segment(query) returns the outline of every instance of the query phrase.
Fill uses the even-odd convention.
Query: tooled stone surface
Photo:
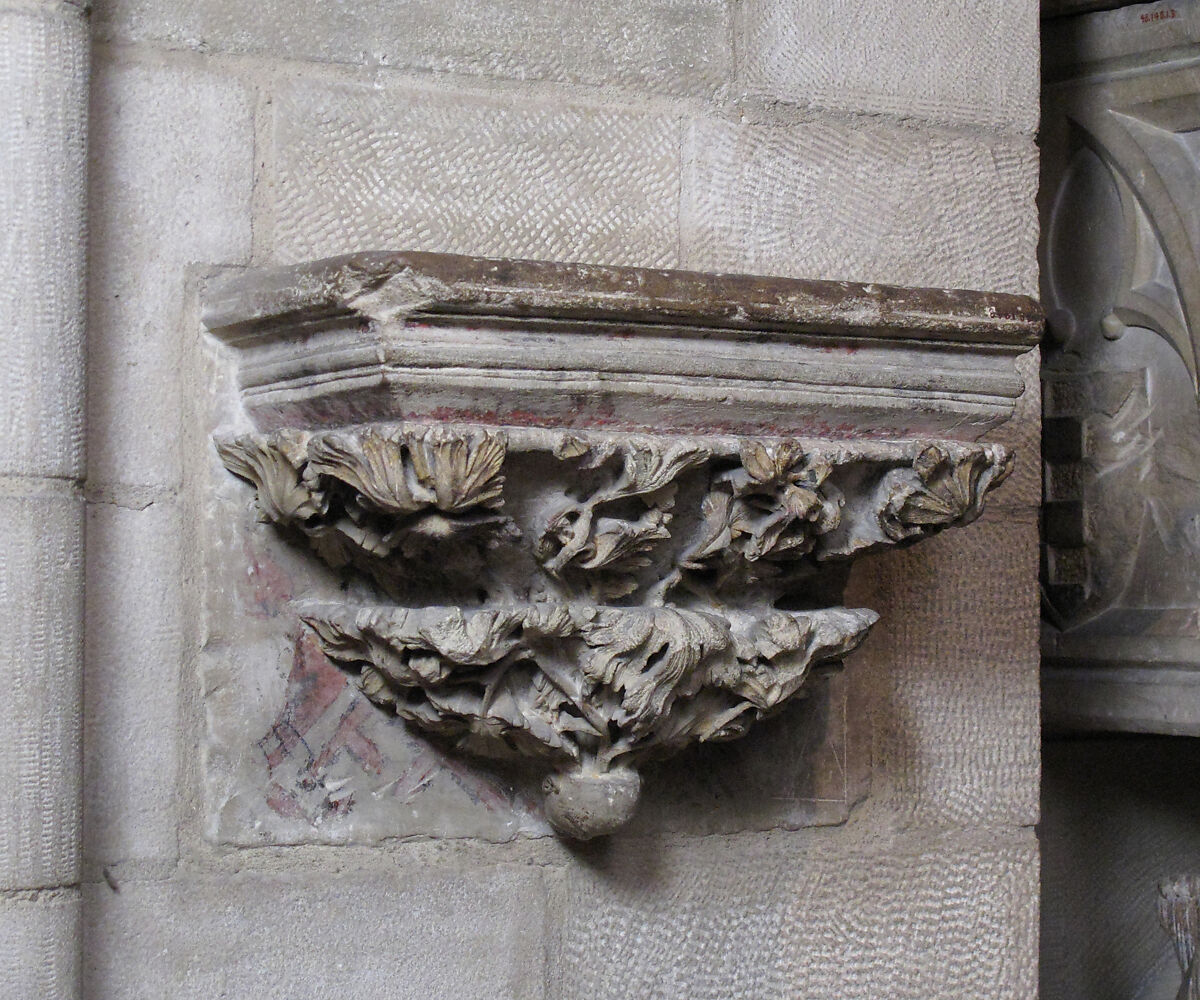
[[[631,812],[638,784],[626,775],[647,758],[673,753],[692,743],[733,739],[801,691],[814,666],[838,661],[860,643],[877,617],[873,611],[839,607],[844,566],[853,555],[887,545],[904,544],[979,516],[985,493],[1007,476],[1011,458],[1001,447],[941,442],[839,444],[788,439],[649,436],[391,423],[317,432],[286,430],[221,439],[217,446],[226,467],[257,486],[260,516],[306,542],[334,570],[363,572],[390,602],[361,609],[314,607],[302,617],[330,658],[353,674],[371,701],[472,754],[533,759],[574,777],[556,785],[551,821],[573,837],[608,832]]]

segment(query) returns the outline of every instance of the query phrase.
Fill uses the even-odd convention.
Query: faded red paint
[[[269,555],[257,547],[249,537],[243,541],[243,551],[248,563],[247,575],[238,579],[241,602],[247,613],[256,618],[274,617],[293,596],[292,580]]]
[[[306,735],[329,709],[347,685],[347,678],[328,659],[310,633],[304,632],[297,639],[294,651],[292,668],[288,679],[285,705],[273,724],[270,733],[259,742],[267,758],[268,766],[271,770],[277,769],[299,744],[303,744],[306,752],[315,760],[315,756],[305,742]]]
[[[378,710],[359,697],[342,716],[334,735],[317,757],[312,766],[314,771],[320,771],[331,765],[344,750],[366,771],[377,774],[383,771],[383,759],[378,746],[363,733],[362,727]]]
[[[286,818],[303,819],[313,823],[330,816],[347,815],[354,805],[354,790],[341,791],[341,784],[328,785],[325,780],[330,769],[345,753],[367,773],[380,774],[385,764],[379,747],[365,732],[375,710],[350,687],[346,676],[329,661],[310,632],[297,637],[283,707],[267,735],[259,741],[271,777],[265,801],[274,812]]]

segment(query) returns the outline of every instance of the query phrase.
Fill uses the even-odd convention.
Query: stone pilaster
[[[0,926],[14,922],[26,932],[4,935],[0,948],[0,980],[13,1000],[77,996],[79,976],[80,735],[83,559],[82,521],[85,256],[86,244],[86,135],[89,65],[87,3],[0,0],[0,225],[0,332],[5,373],[0,382],[0,617],[7,639],[1,658],[6,695],[0,713],[0,786],[6,791],[0,810]]]

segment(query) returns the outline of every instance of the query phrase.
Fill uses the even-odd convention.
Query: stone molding
[[[207,283],[203,321],[219,340],[237,351],[242,400],[251,419],[262,428],[422,420],[660,432],[891,438],[931,434],[973,439],[1010,418],[1024,386],[1014,360],[1038,341],[1042,314],[1034,299],[1006,294],[480,258],[426,253],[371,253],[281,268],[219,274]]]
[[[878,616],[871,609],[842,607],[841,590],[852,558],[974,520],[1012,465],[1004,448],[924,435],[884,441],[872,378],[919,412],[931,395],[903,381],[927,354],[960,362],[976,351],[1007,362],[1036,335],[1036,305],[1010,297],[619,269],[478,260],[412,254],[345,259],[218,281],[205,314],[222,340],[239,351],[239,389],[254,430],[217,433],[217,450],[226,468],[255,485],[259,514],[334,570],[369,579],[380,600],[369,606],[306,606],[299,615],[331,660],[349,671],[369,700],[468,754],[523,760],[552,772],[543,785],[547,818],[563,835],[583,839],[612,832],[629,820],[638,801],[640,763],[697,743],[737,738],[803,691],[815,668],[838,663],[861,642]],[[594,351],[606,340],[610,374],[642,365],[653,378],[682,373],[698,339],[741,377],[689,374],[675,395],[728,393],[729,424],[759,427],[755,434],[714,432],[662,395],[609,406],[610,426],[588,426],[594,400],[631,390],[587,372],[549,371],[556,349]],[[824,371],[840,372],[838,436],[781,434],[765,417],[762,386],[776,382],[744,359],[771,339],[838,357]],[[925,415],[936,426],[957,407],[982,405],[965,365],[954,393],[943,387]],[[450,411],[429,406],[431,389],[413,370],[437,371],[436,358],[458,402]],[[529,399],[519,412],[495,408],[496,384],[516,371]],[[882,346],[908,360],[880,371],[855,359]],[[561,378],[582,374],[592,382],[591,394],[562,400]],[[443,357],[448,344],[462,347],[475,366]],[[496,368],[471,351],[485,343]],[[987,422],[1005,417],[994,396]],[[989,377],[1017,378],[998,364]]]

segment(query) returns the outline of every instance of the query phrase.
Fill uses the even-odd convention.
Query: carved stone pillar
[[[1003,295],[412,254],[362,255],[212,279],[206,291],[205,324],[232,353],[237,397],[216,421],[216,449],[224,466],[256,487],[258,514],[343,579],[344,598],[297,605],[306,640],[350,674],[367,698],[464,756],[514,760],[544,771],[545,814],[557,831],[579,839],[610,833],[629,820],[639,799],[641,763],[701,743],[739,739],[803,690],[819,666],[837,664],[861,642],[878,615],[841,604],[846,572],[855,556],[972,521],[1012,465],[1006,450],[974,441],[1008,417],[1023,387],[1013,360],[1037,340],[1040,313],[1032,300]]]
[[[0,323],[5,369],[0,384],[0,621],[9,637],[1,658],[5,690],[0,721],[0,992],[17,1000],[77,995],[79,969],[80,749],[82,590],[83,377],[86,129],[89,56],[86,3],[5,0],[0,3],[0,265]]]

